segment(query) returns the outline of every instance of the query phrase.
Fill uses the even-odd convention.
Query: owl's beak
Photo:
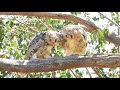
[[[55,41],[55,40],[53,40],[52,42],[54,45]]]
[[[74,34],[77,34],[78,33],[76,29],[74,32]]]
[[[52,44],[56,43],[57,41],[58,40],[54,39],[50,42],[52,42]]]

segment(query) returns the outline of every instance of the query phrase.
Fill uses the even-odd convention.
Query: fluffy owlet
[[[88,29],[84,26],[80,25],[68,25],[64,27],[62,31],[62,33],[64,40],[61,44],[61,46],[65,51],[66,56],[68,56],[73,54],[77,54],[82,55],[80,54],[85,54],[86,49],[87,45],[86,36],[87,36],[86,33],[84,29]]]
[[[51,30],[46,30],[48,31],[43,31],[39,33],[33,38],[28,47],[28,51],[27,49],[25,60],[29,60],[33,58],[44,59],[49,57],[51,53],[51,49],[56,45],[58,45],[60,40],[59,36],[59,32]]]

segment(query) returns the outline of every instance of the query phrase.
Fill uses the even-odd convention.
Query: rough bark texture
[[[36,72],[46,72],[50,71],[63,70],[72,68],[87,67],[98,67],[105,68],[105,67],[109,68],[120,67],[120,55],[113,55],[115,56],[109,55],[111,56],[105,55],[100,55],[98,56],[89,56],[89,57],[87,56],[83,57],[85,56],[80,56],[79,58],[75,56],[63,57],[55,57],[49,58],[45,60],[30,60],[32,61],[26,60],[12,60],[0,58],[0,71],[4,71],[21,72],[29,73]]]
[[[91,32],[89,33],[96,31],[98,30],[96,29],[100,29],[100,28],[90,21],[85,20],[81,18],[70,15],[60,13],[48,12],[0,12],[0,15],[18,15],[29,16],[33,16],[45,18],[61,19],[62,19],[75,22],[85,25],[88,29],[85,30],[89,32]],[[120,41],[120,37],[115,37],[118,35],[116,35],[113,37],[112,38],[110,34],[110,36],[105,35],[104,39],[107,41],[108,41],[118,46],[120,46],[120,42],[117,41]]]

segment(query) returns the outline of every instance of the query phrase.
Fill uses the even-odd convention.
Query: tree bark
[[[0,71],[4,71],[19,72],[27,73],[38,72],[46,72],[59,70],[63,70],[73,68],[87,67],[91,67],[110,68],[120,67],[120,55],[113,55],[115,56],[111,55],[110,56],[108,55],[100,55],[96,56],[82,56],[78,57],[76,56],[60,57],[53,57],[43,60],[36,60],[38,59],[32,60],[12,60],[1,58],[0,59]]]
[[[104,38],[105,40],[110,42],[118,46],[120,46],[120,36],[116,35],[115,33],[111,33],[108,37],[108,35],[104,35]]]

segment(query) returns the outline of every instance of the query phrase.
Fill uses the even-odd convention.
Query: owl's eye
[[[71,32],[71,30],[68,30],[68,32]]]
[[[60,42],[60,40],[59,39],[55,39],[55,42]]]
[[[56,42],[59,40],[55,39],[55,43]]]
[[[52,41],[52,39],[49,39],[49,41]]]
[[[73,35],[64,35],[68,38],[73,38]]]
[[[72,39],[73,37],[73,35],[69,35],[71,36]]]
[[[85,39],[86,39],[85,35],[82,34],[84,38]]]
[[[65,37],[68,37],[68,35],[65,35]]]

